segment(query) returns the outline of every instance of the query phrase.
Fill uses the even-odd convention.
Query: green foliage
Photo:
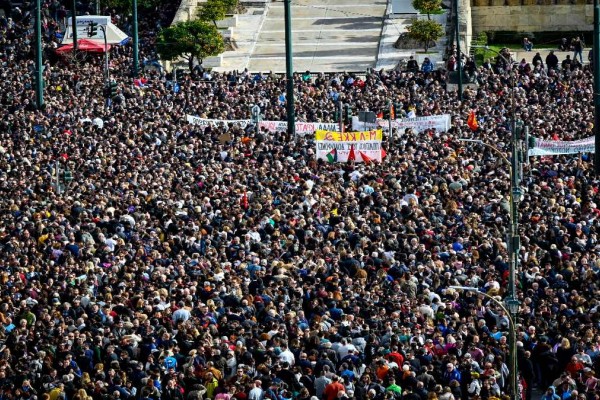
[[[196,20],[191,21],[181,22],[162,30],[159,35],[157,43],[157,51],[162,59],[170,61],[182,57],[188,60],[188,65],[191,71],[195,58],[201,63],[204,58],[217,55],[224,51],[224,42],[223,38],[215,26],[204,21]]]
[[[223,0],[207,0],[198,11],[198,18],[203,21],[211,21],[216,27],[216,22],[224,19],[227,12],[227,6]]]
[[[430,43],[440,38],[444,35],[444,30],[442,25],[434,21],[427,19],[428,20],[420,19],[414,19],[412,24],[407,27],[408,36],[413,39],[422,43],[423,43],[425,52],[429,49]]]
[[[414,8],[418,10],[422,14],[427,14],[428,19],[431,19],[430,15],[439,13],[442,9],[442,0],[413,0],[412,4]]]
[[[488,37],[486,32],[480,32],[477,36],[472,42],[472,45],[483,46],[489,45],[488,44]]]
[[[220,1],[224,4],[227,13],[234,13],[239,4],[239,0],[222,0]]]

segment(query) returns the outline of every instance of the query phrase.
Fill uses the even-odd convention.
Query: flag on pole
[[[328,162],[331,163],[337,162],[338,157],[337,154],[337,149],[334,148],[326,155],[327,159]]]
[[[478,122],[474,111],[471,111],[467,120],[467,124],[472,131],[476,131],[478,128]]]
[[[351,145],[351,148],[348,155],[347,161],[355,161],[356,158],[354,149],[354,145]]]
[[[389,108],[390,115],[390,119],[393,120],[396,118],[395,115],[395,108],[393,104],[390,104],[390,110]]]
[[[365,164],[368,165],[370,164],[372,160],[364,153],[361,151],[359,151],[360,154]]]
[[[385,158],[387,154],[385,150],[385,149],[382,148],[381,151],[381,159],[384,159]]]

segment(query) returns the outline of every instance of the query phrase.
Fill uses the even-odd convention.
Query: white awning
[[[88,37],[88,29],[90,22],[94,22],[101,26],[105,27],[107,38],[107,43],[115,45],[126,43],[129,39],[127,35],[112,23],[110,16],[76,16],[76,22],[78,39],[88,39],[104,45],[104,37],[101,29],[98,27],[96,35],[92,37]],[[63,39],[61,44],[70,44],[73,42],[72,33],[71,18],[67,18],[68,25]]]

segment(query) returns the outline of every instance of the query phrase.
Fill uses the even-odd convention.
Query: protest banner
[[[235,120],[227,120],[209,119],[193,116],[188,114],[186,117],[188,123],[195,125],[202,126],[207,127],[205,126],[217,127],[222,124],[226,126],[230,124],[235,124],[239,126],[239,127],[243,129],[251,123],[251,119]]]
[[[323,123],[301,122],[295,122],[295,128],[297,135],[303,135],[312,134],[319,130],[339,131],[339,124],[335,123]],[[265,130],[272,133],[279,132],[283,132],[287,131],[287,121],[262,121],[258,123],[261,130]]]
[[[595,153],[595,140],[594,136],[574,141],[564,141],[546,140],[535,138],[533,145],[529,147],[528,156],[546,156],[566,154]]]
[[[321,159],[330,162],[346,162],[349,160],[353,160],[358,163],[368,163],[372,161],[381,161],[382,157],[382,131],[378,130],[355,132],[338,132],[322,130],[317,130],[315,135],[316,143],[316,151],[317,159]]]
[[[445,114],[441,115],[427,116],[399,119],[392,120],[392,128],[397,130],[401,136],[408,127],[418,132],[421,132],[427,129],[434,129],[438,132],[444,132],[450,129],[451,125],[451,118],[449,114]],[[352,116],[352,129],[358,131],[368,129],[379,129],[388,130],[389,125],[389,121],[385,119],[378,119],[376,123],[366,123],[359,121],[358,116]]]
[[[222,124],[225,125],[235,124],[243,129],[253,122],[249,119],[239,120],[226,120],[210,119],[187,115],[187,122],[195,125],[207,127],[208,126],[216,127]],[[312,134],[318,130],[324,130],[335,131],[339,130],[339,125],[336,123],[323,123],[301,122],[295,122],[296,134],[301,135]],[[287,131],[287,121],[259,121],[259,129],[273,133]]]

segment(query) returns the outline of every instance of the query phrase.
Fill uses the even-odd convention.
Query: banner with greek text
[[[253,124],[252,120],[248,119],[240,120],[223,120],[202,118],[190,115],[187,115],[187,122],[196,125],[206,127],[206,126],[217,127],[222,124],[226,126],[230,124],[236,124],[242,129],[246,128],[249,124]],[[297,134],[302,136],[308,134],[312,135],[315,131],[320,130],[338,131],[340,126],[336,123],[323,123],[301,122],[296,122],[295,125]],[[260,121],[259,124],[260,129],[273,133],[287,131],[287,121]]]
[[[320,130],[339,131],[339,124],[335,123],[322,123],[300,122],[296,122],[295,125],[296,134],[304,136],[302,135],[313,134],[315,131]],[[259,126],[261,130],[265,130],[272,133],[279,132],[283,132],[287,131],[287,121],[260,121]]]
[[[528,152],[528,156],[546,156],[566,154],[595,153],[595,138],[593,137],[586,138],[574,141],[563,141],[545,140],[536,138],[533,142],[533,146],[530,146]]]
[[[237,124],[240,128],[244,129],[246,127],[251,123],[251,119],[237,120],[229,120],[207,119],[198,117],[190,115],[187,115],[187,122],[192,124],[201,126],[205,127],[209,126],[213,127],[217,127],[222,124],[226,126],[230,124]]]
[[[410,128],[418,132],[421,132],[428,129],[434,129],[438,132],[445,132],[451,128],[451,118],[449,114],[444,114],[442,115],[426,116],[410,118],[398,119],[392,120],[392,128],[397,130],[399,134],[403,134],[406,129]],[[352,116],[352,129],[356,131],[362,130],[379,128],[385,130],[389,130],[389,121],[384,119],[378,119],[376,123],[370,123],[360,122],[357,116]]]
[[[372,161],[376,161],[380,162],[382,158],[382,130],[377,130],[358,132],[346,132],[342,133],[338,132],[322,130],[317,130],[315,135],[316,143],[316,151],[317,159],[321,159],[330,162],[346,162],[350,159],[358,163],[368,163]]]

